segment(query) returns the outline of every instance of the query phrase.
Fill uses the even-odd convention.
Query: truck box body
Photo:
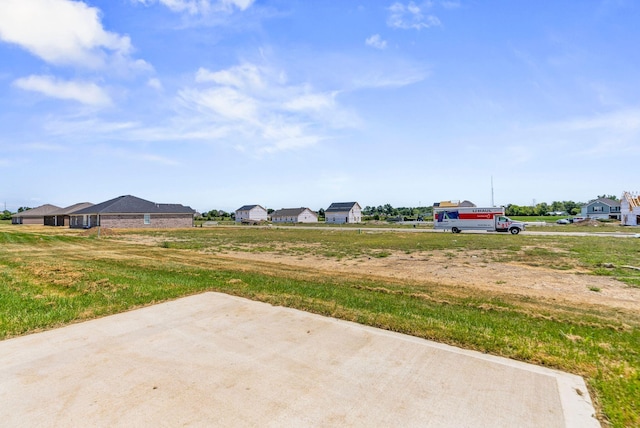
[[[509,231],[514,235],[525,229],[524,223],[514,221],[505,216],[504,208],[500,207],[491,207],[487,208],[477,207],[436,207],[433,212],[434,214],[434,229],[450,230],[454,233],[458,233],[463,230],[479,230],[505,232]]]

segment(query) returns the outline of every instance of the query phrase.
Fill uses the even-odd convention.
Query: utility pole
[[[495,207],[494,198],[494,193],[493,180],[493,176],[491,176],[491,206],[494,207]]]

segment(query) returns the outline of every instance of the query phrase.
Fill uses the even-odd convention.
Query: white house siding
[[[340,211],[325,211],[325,222],[335,224],[354,223],[358,223],[362,221],[361,209],[358,203],[355,203],[350,210]]]
[[[308,208],[296,214],[291,213],[291,210],[283,210],[286,211],[290,211],[287,213],[279,214],[277,211],[273,213],[271,219],[273,223],[316,223],[318,219],[317,215]]]
[[[359,210],[353,210],[353,209],[347,212],[332,212],[327,218],[327,222],[330,223],[342,224],[345,223],[357,223],[361,222],[361,214]]]
[[[340,224],[360,222],[356,218],[351,211],[347,212],[332,212],[328,215],[326,215],[326,223]]]
[[[236,210],[235,215],[235,222],[241,222],[244,220],[263,221],[267,221],[268,214],[266,209],[258,205],[257,205],[249,209],[242,209]]]
[[[621,224],[625,226],[640,226],[640,194],[625,193],[621,201]]]
[[[318,221],[318,216],[313,213],[310,210],[306,210],[298,216],[298,222],[303,223],[314,223]]]

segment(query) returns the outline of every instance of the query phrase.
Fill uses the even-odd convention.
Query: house
[[[625,226],[640,226],[640,192],[633,192],[635,193],[625,191],[622,196],[620,203],[621,220],[621,224]]]
[[[442,207],[440,208],[448,207],[446,208],[453,207],[476,207],[476,205],[468,200],[463,200],[465,201],[445,201],[437,202],[433,204],[433,207]]]
[[[57,206],[49,204],[46,204],[41,206],[31,209],[16,213],[11,216],[12,220],[12,224],[39,225],[45,225],[45,217],[56,211],[60,210],[61,208]]]
[[[87,202],[82,203],[78,203],[65,208],[60,209],[49,213],[44,217],[44,225],[51,226],[70,226],[70,214],[81,209],[88,208],[94,204]]]
[[[358,223],[362,221],[361,206],[356,202],[338,202],[336,203],[332,203],[325,211],[325,222],[328,223],[338,224],[351,223]]]
[[[125,195],[70,213],[70,228],[89,228],[99,226],[109,228],[175,228],[192,227],[195,212],[192,208],[178,204],[159,204],[129,195]]]
[[[266,221],[268,216],[267,210],[263,207],[259,205],[245,205],[235,210],[235,222],[257,222]]]
[[[318,221],[318,215],[314,212],[308,208],[303,207],[301,208],[292,208],[282,209],[274,211],[271,215],[271,219],[273,223],[314,223]]]
[[[594,200],[593,200],[581,208],[581,216],[586,218],[597,219],[615,219],[620,220],[621,216],[621,206],[620,201],[615,201],[608,198],[599,198]]]

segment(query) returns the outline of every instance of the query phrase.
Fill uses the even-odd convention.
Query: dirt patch
[[[238,259],[251,260],[337,272],[411,280],[417,282],[436,282],[443,285],[459,286],[555,300],[563,300],[577,304],[602,305],[621,308],[640,310],[640,289],[631,286],[611,278],[584,274],[576,270],[564,271],[512,263],[502,263],[489,260],[480,254],[448,252],[444,254],[430,252],[406,254],[402,252],[391,252],[385,257],[360,257],[347,260],[339,260],[316,256],[307,256],[266,253],[224,251],[224,256]]]
[[[640,288],[631,286],[610,277],[593,275],[564,256],[567,250],[535,246],[524,246],[520,251],[526,255],[527,264],[520,262],[503,262],[514,253],[482,250],[472,250],[458,251],[454,250],[413,252],[409,254],[399,251],[386,250],[382,253],[341,258],[323,256],[316,251],[320,244],[308,243],[288,246],[280,243],[277,247],[264,247],[243,243],[241,251],[228,246],[203,249],[200,254],[234,260],[250,260],[263,264],[262,269],[284,267],[343,274],[351,277],[360,275],[372,277],[390,278],[428,284],[436,283],[440,285],[490,291],[495,293],[544,298],[553,301],[565,301],[575,305],[603,305],[608,307],[640,310]],[[165,237],[134,234],[117,236],[117,240],[138,244],[156,246],[172,240]],[[538,257],[536,252],[557,254],[558,258],[550,265],[548,256]]]

